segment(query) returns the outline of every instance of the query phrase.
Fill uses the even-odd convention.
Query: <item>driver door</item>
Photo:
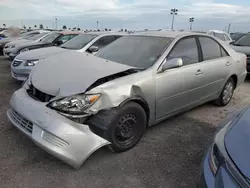
[[[183,109],[196,103],[202,98],[202,92],[200,88],[203,84],[200,80],[203,75],[200,67],[198,51],[197,43],[195,37],[188,37],[179,40],[175,45],[169,54],[167,60],[175,58],[182,58],[183,62],[183,66],[181,67],[170,69],[163,72],[157,73],[156,78],[156,119],[159,119]]]

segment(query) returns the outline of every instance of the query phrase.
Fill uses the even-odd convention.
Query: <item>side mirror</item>
[[[59,46],[63,44],[63,41],[59,40],[60,41],[56,41],[55,44],[57,46]]]
[[[97,46],[92,46],[87,50],[91,53],[93,53],[98,51],[99,49],[99,47]]]
[[[164,72],[166,70],[176,68],[183,66],[183,62],[181,58],[174,58],[170,60],[167,60],[165,59],[161,69],[161,72]]]

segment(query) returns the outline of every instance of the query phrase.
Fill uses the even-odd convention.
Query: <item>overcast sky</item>
[[[0,0],[0,24],[20,26],[21,23],[27,27],[42,24],[46,27],[50,28],[54,26],[54,18],[58,17],[58,28],[62,28],[65,24],[67,27],[96,28],[96,22],[99,21],[99,27],[105,28],[142,29],[146,28],[151,29],[166,28],[170,28],[172,18],[170,14],[170,8],[176,8],[180,9],[176,17],[175,24],[176,29],[189,29],[189,17],[195,17],[194,28],[198,30],[218,29],[223,30],[230,23],[232,24],[231,31],[250,31],[250,0]]]

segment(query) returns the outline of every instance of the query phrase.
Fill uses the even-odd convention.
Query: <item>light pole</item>
[[[192,30],[192,24],[194,21],[194,17],[190,17],[192,18],[189,18],[190,26],[190,30]]]
[[[169,14],[173,15],[172,20],[172,24],[171,28],[173,31],[174,22],[174,18],[176,14],[177,16],[178,9],[174,9],[176,8],[172,9],[171,8],[171,13]]]
[[[55,25],[57,31],[57,20],[59,19],[55,18]]]
[[[231,23],[229,23],[228,27],[228,31],[226,32],[230,33]]]
[[[97,31],[99,28],[99,21],[97,21]]]

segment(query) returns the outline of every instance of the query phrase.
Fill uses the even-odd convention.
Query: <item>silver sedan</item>
[[[179,32],[164,32],[159,31],[134,34],[122,37],[101,50],[94,56],[85,53],[69,52],[53,56],[36,65],[22,88],[15,92],[10,100],[11,108],[7,113],[8,117],[13,124],[42,148],[75,168],[79,168],[89,155],[101,147],[107,145],[113,152],[122,152],[134,147],[140,140],[146,128],[177,114],[209,101],[213,101],[220,106],[227,105],[231,99],[234,91],[244,80],[246,76],[246,56],[236,52],[213,37],[202,34]]]

